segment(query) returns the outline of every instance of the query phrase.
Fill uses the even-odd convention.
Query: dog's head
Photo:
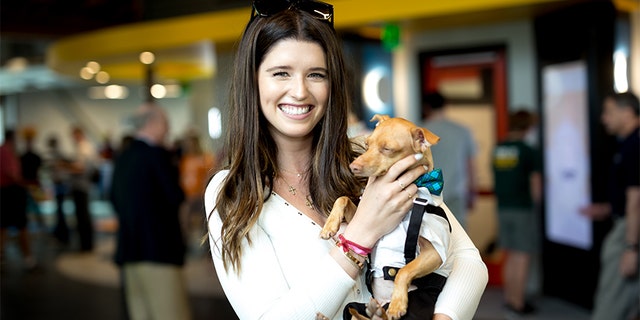
[[[387,115],[379,115],[377,114],[372,117],[371,122],[378,121],[375,129],[366,139],[367,150],[352,162],[350,166],[353,173],[357,176],[363,176],[367,177],[384,175],[387,171],[395,162],[412,154],[420,153],[424,155],[423,159],[419,161],[418,165],[426,165],[430,172],[434,167],[433,158],[430,150],[430,146],[436,144],[440,138],[427,129],[419,127],[409,121],[402,118],[391,118]]]

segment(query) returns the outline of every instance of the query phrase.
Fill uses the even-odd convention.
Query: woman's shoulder
[[[216,174],[215,173],[207,185],[204,196],[205,205],[209,204],[214,202],[220,189],[222,185],[229,173],[229,170],[219,170]]]

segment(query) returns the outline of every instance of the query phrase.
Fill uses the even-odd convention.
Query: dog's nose
[[[350,166],[351,171],[355,174],[360,173],[363,167],[357,164],[351,163]]]

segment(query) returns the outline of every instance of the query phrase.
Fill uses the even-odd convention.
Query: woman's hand
[[[603,220],[609,216],[611,212],[611,206],[607,203],[595,203],[579,208],[579,213],[593,220],[599,221]]]
[[[361,198],[355,215],[345,230],[344,235],[349,240],[369,248],[373,247],[379,238],[393,230],[410,210],[418,188],[413,182],[428,170],[420,165],[409,170],[422,158],[422,153],[406,157],[391,166],[386,174],[378,177],[370,177],[367,185]]]
[[[638,272],[638,263],[639,255],[638,251],[629,250],[625,250],[622,255],[620,262],[620,272],[624,278],[633,278]]]

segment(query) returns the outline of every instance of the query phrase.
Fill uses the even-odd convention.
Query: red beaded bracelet
[[[340,241],[340,245],[342,246],[344,251],[346,252],[350,250],[357,254],[362,256],[366,256],[370,253],[371,253],[372,248],[367,248],[356,243],[346,239],[341,233],[338,237]]]

